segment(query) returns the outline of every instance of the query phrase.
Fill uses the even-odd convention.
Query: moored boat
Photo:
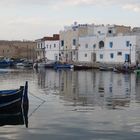
[[[78,64],[74,64],[74,70],[82,70],[93,69],[91,68],[93,67],[84,65]]]
[[[27,83],[26,81],[25,86],[21,86],[19,89],[5,90],[1,90],[0,93],[0,114],[7,113],[14,113],[19,112],[21,111],[23,107],[28,106],[28,81]]]
[[[54,65],[54,69],[71,69],[75,66],[73,64],[63,63],[59,62],[55,62]]]
[[[0,60],[0,68],[3,68],[10,67],[10,62],[9,62],[5,60]]]
[[[123,73],[133,73],[135,69],[134,67],[127,67],[129,68],[121,67],[115,67],[114,70],[114,72]]]

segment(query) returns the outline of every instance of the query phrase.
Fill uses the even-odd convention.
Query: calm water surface
[[[131,140],[140,139],[140,76],[138,77],[134,74],[120,74],[112,72],[102,72],[97,70],[85,71],[75,71],[63,70],[59,71],[49,70],[15,70],[0,70],[0,89],[6,89],[17,88],[21,85],[24,85],[25,81],[29,81],[29,97],[30,103],[28,116],[29,126],[27,129],[24,125],[16,125],[12,126],[8,125],[0,127],[0,140],[32,140],[30,139],[39,140],[113,140]]]

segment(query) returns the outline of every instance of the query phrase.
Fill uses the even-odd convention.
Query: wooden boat
[[[16,64],[16,67],[19,68],[32,68],[33,67],[33,63],[31,62],[27,62],[29,61],[25,62],[21,62]]]
[[[5,60],[0,60],[0,68],[10,67],[10,62],[9,62]]]
[[[19,89],[5,90],[1,90],[0,93],[0,114],[5,114],[6,112],[9,113],[16,113],[21,111],[22,109],[22,107],[27,106],[28,106],[28,83],[26,80],[25,86],[21,86]]]
[[[91,66],[79,65],[81,64],[77,65],[79,64],[75,64],[73,68],[75,69],[73,70],[83,70],[92,69],[92,67]]]
[[[52,60],[47,60],[49,61],[44,62],[46,61],[42,62],[37,62],[33,64],[33,68],[54,68],[54,64],[56,62]]]
[[[22,111],[18,111],[14,113],[10,113],[6,111],[7,112],[3,112],[3,114],[0,114],[0,126],[11,125],[26,125],[24,126],[28,127],[28,112],[29,106],[25,105],[21,110]]]
[[[58,62],[54,63],[54,69],[72,69],[74,66],[71,64],[65,63],[61,63]]]
[[[123,73],[133,73],[135,69],[136,68],[131,67],[127,68],[123,67],[115,67],[114,70],[114,72]]]
[[[102,71],[113,71],[113,67],[101,66],[99,66],[99,70]]]
[[[137,74],[135,75],[139,75],[140,77],[140,69],[137,69],[133,71]]]

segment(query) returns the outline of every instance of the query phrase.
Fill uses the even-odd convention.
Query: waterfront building
[[[119,35],[117,36],[109,36],[103,37],[91,36],[83,37],[79,38],[79,42],[80,46],[78,52],[78,57],[80,62],[94,62],[113,63],[123,63],[126,61],[130,62],[135,64],[137,60],[140,61],[140,36],[130,35]]]
[[[40,39],[36,40],[37,44],[37,50],[36,48],[37,54],[37,59],[41,59],[54,60],[58,61],[59,59],[59,34],[54,34],[53,37],[44,37]]]
[[[90,35],[92,35],[93,31],[93,28],[94,24],[88,25],[90,24],[77,24],[76,21],[73,25],[69,26],[65,26],[63,31],[60,31],[60,54],[61,58],[65,61],[78,61],[78,50],[77,52],[79,45],[79,37]]]
[[[97,45],[97,42],[99,42],[101,49],[104,45],[104,44],[106,37],[116,36],[119,34],[123,35],[127,34],[131,32],[131,27],[129,26],[110,25],[103,25],[85,24],[80,24],[74,23],[73,25],[64,27],[64,31],[60,31],[60,54],[61,58],[65,61],[82,61],[95,62],[97,61],[96,56],[96,55],[93,51]],[[88,43],[84,44],[85,49],[83,49],[82,43],[86,42]],[[87,57],[89,52],[91,56]],[[89,43],[91,37],[92,39],[91,43],[90,41]]]

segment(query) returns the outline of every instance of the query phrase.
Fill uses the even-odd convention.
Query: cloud
[[[124,9],[129,10],[136,12],[140,12],[140,3],[139,5],[137,4],[127,4],[123,6]]]
[[[86,5],[84,6],[89,5],[96,5],[94,4],[98,5],[111,4],[117,3],[115,4],[131,4],[136,3],[134,4],[139,4],[140,2],[139,0],[56,0],[58,1],[54,0],[0,0],[0,5],[6,4],[11,5],[44,5],[44,4],[49,6],[50,5],[68,5],[66,6],[73,5]]]

